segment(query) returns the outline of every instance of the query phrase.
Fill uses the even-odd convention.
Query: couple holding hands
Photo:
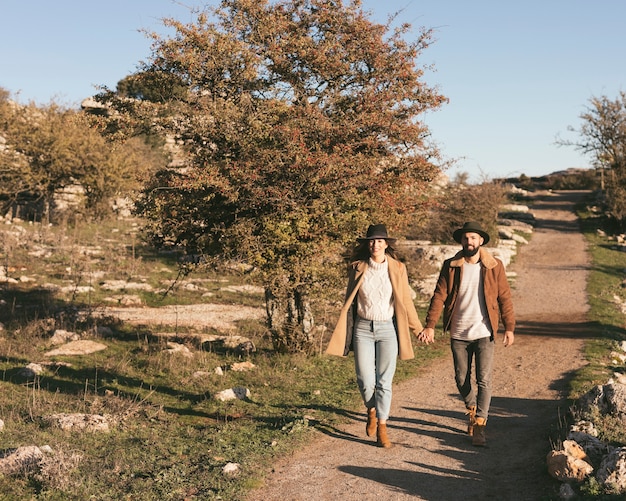
[[[500,320],[504,326],[503,346],[511,346],[514,341],[515,319],[510,289],[503,263],[483,247],[491,239],[477,222],[467,222],[453,233],[453,239],[463,247],[456,255],[444,261],[430,303],[423,328],[414,305],[405,264],[399,261],[394,246],[396,239],[389,237],[384,224],[370,225],[364,238],[358,238],[348,269],[348,282],[344,305],[326,351],[330,355],[345,356],[353,349],[357,383],[367,411],[366,435],[376,437],[378,446],[387,448],[392,446],[387,430],[387,422],[390,413],[393,381],[397,359],[404,360],[414,358],[411,333],[426,345],[434,341],[436,324],[443,311],[443,330],[450,333],[456,385],[465,404],[468,421],[467,430],[475,446],[484,446],[486,442],[485,430],[491,399],[491,385],[495,340]],[[475,388],[472,382],[472,367],[475,363]]]

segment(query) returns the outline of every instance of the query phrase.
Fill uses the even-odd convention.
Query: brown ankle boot
[[[367,412],[366,436],[371,437],[375,435],[377,422],[376,415],[376,408],[367,408]]]
[[[385,448],[390,448],[392,445],[387,435],[387,430],[386,423],[384,424],[378,423],[377,432],[377,446]]]
[[[467,408],[467,410],[465,414],[468,415],[468,425],[467,432],[469,436],[473,436],[474,431],[474,427],[476,423],[476,407],[475,405]]]
[[[472,443],[475,446],[485,446],[486,444],[485,427],[486,429],[486,418],[477,417],[473,432]]]

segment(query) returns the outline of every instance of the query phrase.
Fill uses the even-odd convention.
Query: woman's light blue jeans
[[[368,409],[375,407],[378,420],[387,420],[389,416],[392,397],[392,385],[396,367],[398,352],[398,344],[396,332],[393,321],[370,321],[358,317],[354,328],[353,345],[357,383],[365,405]]]

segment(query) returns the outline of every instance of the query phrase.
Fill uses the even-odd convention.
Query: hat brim
[[[453,237],[457,243],[461,243],[461,239],[464,234],[470,232],[479,234],[484,240],[483,245],[486,245],[490,240],[489,234],[483,231],[476,229],[463,228],[453,231]]]
[[[395,238],[386,237],[382,236],[373,236],[369,237],[363,237],[365,238],[358,237],[357,240],[360,244],[361,243],[371,240],[383,239],[391,243],[393,243],[397,241],[397,239]]]

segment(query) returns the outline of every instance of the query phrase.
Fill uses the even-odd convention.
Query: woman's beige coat
[[[421,331],[422,327],[413,300],[405,265],[387,255],[389,275],[393,291],[394,305],[394,317],[399,349],[398,356],[400,360],[414,359],[414,354],[410,334],[411,330],[416,337]],[[341,310],[339,318],[325,353],[332,355],[341,356],[347,356],[351,348],[354,323],[356,312],[356,296],[361,285],[364,274],[369,264],[365,261],[355,261],[349,265],[348,282],[345,303]]]

